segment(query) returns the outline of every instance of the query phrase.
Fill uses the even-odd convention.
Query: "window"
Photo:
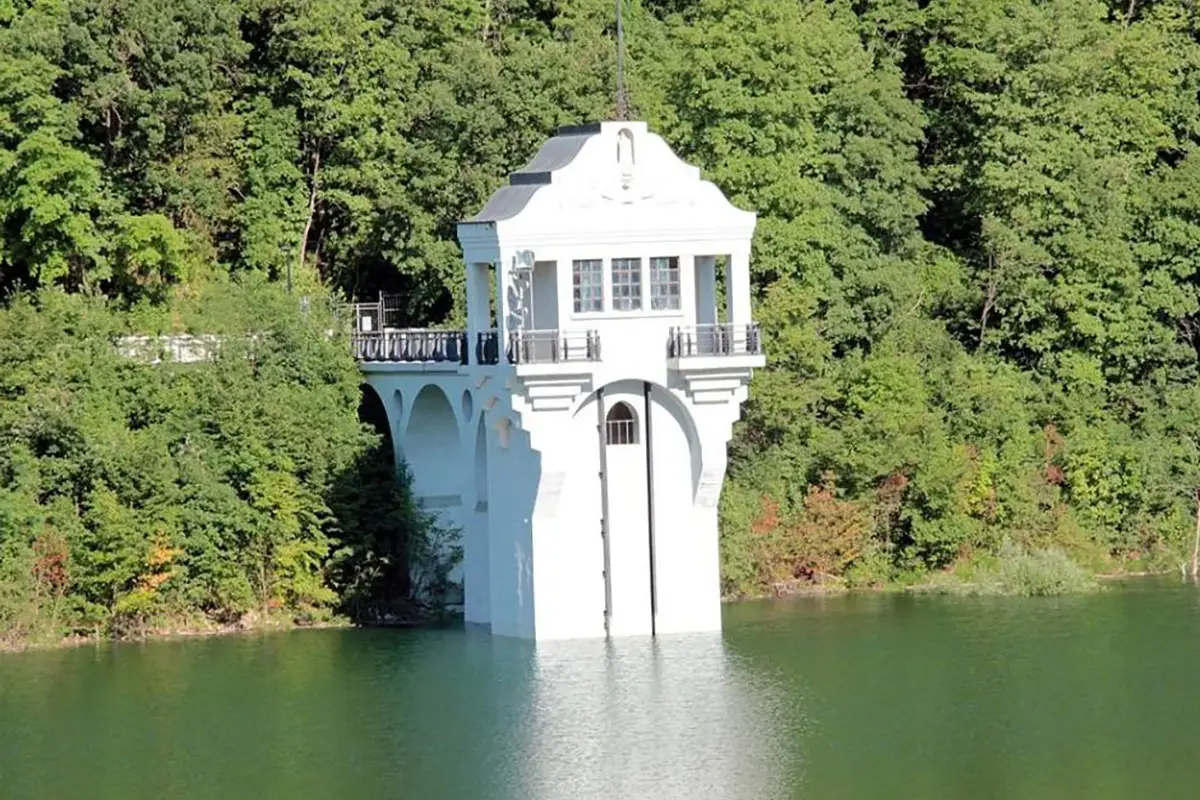
[[[641,258],[631,259],[612,259],[612,279],[613,309],[617,311],[638,311],[642,309],[641,286]]]
[[[574,304],[575,313],[596,312],[603,311],[602,261],[598,260],[574,260],[572,266],[572,273]]]
[[[630,445],[638,443],[638,424],[632,408],[626,403],[618,402],[608,411],[605,422],[606,432],[606,444],[611,445]]]
[[[680,275],[678,257],[658,257],[650,259],[651,310],[680,310]]]

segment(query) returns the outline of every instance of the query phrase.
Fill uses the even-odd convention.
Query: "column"
[[[750,245],[748,244],[734,249],[728,256],[726,279],[727,307],[727,318],[729,323],[738,326],[743,326],[751,322],[750,281]]]
[[[679,273],[680,311],[688,318],[696,307],[695,298],[696,294],[695,285],[695,278],[694,257],[691,253],[679,252],[677,258]]]
[[[507,294],[510,281],[510,270],[515,254],[515,250],[510,248],[500,250],[500,257],[495,264],[495,298],[496,327],[501,363],[505,363],[504,354],[506,352],[509,327],[508,315],[509,305]]]
[[[716,308],[715,256],[695,256],[692,268],[694,279],[694,299],[695,321],[697,325],[709,325],[717,322]]]
[[[564,331],[574,329],[573,269],[572,258],[567,251],[551,252],[549,257],[556,261],[557,269],[558,328]]]
[[[466,267],[467,339],[470,364],[479,364],[475,352],[479,334],[487,329],[489,306],[487,272],[488,264],[468,263]]]

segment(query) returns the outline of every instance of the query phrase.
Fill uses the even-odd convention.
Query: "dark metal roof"
[[[594,122],[577,125],[568,125],[560,126],[557,130],[555,135],[559,136],[592,135],[599,134],[602,130],[602,122]]]
[[[597,133],[571,133],[565,134],[561,133],[546,141],[539,150],[532,160],[514,174],[518,175],[528,173],[549,173],[567,166],[576,158],[588,140]]]
[[[515,217],[523,210],[535,194],[544,184],[504,186],[497,190],[489,199],[485,206],[476,215],[464,221],[471,223],[497,222]]]
[[[484,207],[477,214],[465,221],[471,223],[497,222],[515,217],[522,211],[539,188],[551,183],[553,172],[564,168],[575,160],[589,139],[599,134],[601,130],[600,123],[577,126],[565,126],[559,129],[557,135],[546,141],[531,161],[509,176],[509,185],[502,187],[493,194]]]

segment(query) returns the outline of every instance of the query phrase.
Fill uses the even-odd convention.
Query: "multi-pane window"
[[[606,416],[606,443],[610,445],[638,444],[638,423],[632,408],[624,402],[617,402],[609,411]]]
[[[642,309],[641,274],[641,258],[636,258],[612,259],[612,283],[613,309],[617,311],[637,311]]]
[[[576,313],[603,311],[602,261],[598,260],[573,260],[572,271],[574,309]]]
[[[650,268],[651,310],[679,310],[681,306],[680,301],[680,275],[678,257],[656,257],[650,259]]]

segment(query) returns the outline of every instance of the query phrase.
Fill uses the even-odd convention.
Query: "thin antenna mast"
[[[616,112],[618,120],[624,121],[628,119],[628,98],[624,78],[624,41],[623,18],[623,0],[615,0],[617,43],[617,77]]]

